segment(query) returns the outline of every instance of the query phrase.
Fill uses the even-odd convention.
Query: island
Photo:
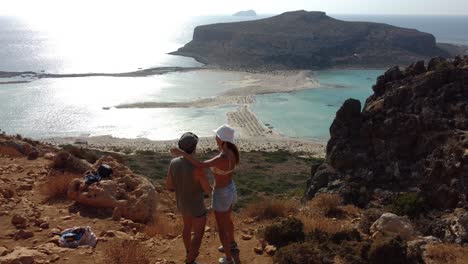
[[[449,52],[437,46],[435,36],[413,29],[403,28],[381,23],[341,21],[328,16],[323,12],[310,12],[302,10],[289,12],[272,17],[258,20],[228,23],[222,23],[199,26],[195,28],[192,41],[171,54],[192,57],[205,64],[227,68],[276,69],[308,69],[338,67],[348,68],[353,67],[387,67],[393,65],[407,65],[414,61],[422,60],[437,56],[450,57]]]
[[[232,15],[235,16],[257,16],[256,12],[253,10],[248,10],[244,11],[240,11]]]

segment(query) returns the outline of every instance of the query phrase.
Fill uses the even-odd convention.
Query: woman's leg
[[[232,220],[232,206],[227,213],[226,220],[226,226],[227,230],[228,238],[231,244],[235,242],[234,235],[234,224]]]
[[[231,236],[232,236],[229,232],[229,226],[228,222],[230,213],[229,211],[227,212],[215,212],[216,218],[218,223],[220,240],[224,249],[224,252],[226,256],[226,259],[231,260],[232,260],[231,245],[232,241]]]

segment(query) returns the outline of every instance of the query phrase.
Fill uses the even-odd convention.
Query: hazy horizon
[[[329,14],[374,15],[432,15],[455,16],[468,16],[468,4],[463,0],[447,0],[443,1],[437,0],[417,0],[409,2],[404,0],[383,1],[365,0],[349,0],[345,1],[331,0],[326,2],[301,0],[279,1],[249,1],[245,0],[229,1],[202,0],[194,2],[158,2],[145,0],[95,1],[88,0],[76,1],[68,1],[46,0],[41,1],[27,0],[18,0],[3,2],[0,11],[0,15],[21,16],[31,18],[60,18],[64,19],[79,18],[85,13],[87,18],[93,16],[104,17],[135,13],[135,18],[147,15],[152,16],[174,17],[187,16],[221,15],[232,14],[239,11],[253,9],[259,14],[272,15],[295,10],[323,11]]]

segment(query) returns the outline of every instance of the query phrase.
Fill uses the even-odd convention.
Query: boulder
[[[389,213],[385,213],[378,219],[373,223],[370,229],[371,235],[375,236],[379,234],[389,234],[393,235],[398,236],[405,240],[409,240],[414,237],[415,234],[414,229],[410,221],[405,217],[401,217],[394,214]]]
[[[138,222],[146,222],[152,217],[156,202],[156,192],[154,187],[149,180],[141,176],[133,174],[128,168],[118,162],[109,155],[98,160],[95,165],[96,169],[102,164],[107,164],[111,166],[114,172],[112,178],[103,180],[99,182],[89,185],[85,185],[83,179],[76,179],[71,182],[67,194],[68,198],[76,201],[79,203],[89,206],[101,208],[112,208],[117,219],[121,218],[119,216]]]

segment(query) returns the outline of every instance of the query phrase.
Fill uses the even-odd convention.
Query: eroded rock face
[[[406,63],[430,56],[449,56],[446,52],[438,48],[433,35],[412,29],[401,28],[379,23],[342,21],[329,17],[323,12],[308,12],[303,10],[284,13],[274,17],[258,20],[197,26],[194,31],[193,40],[173,54],[193,57],[201,62],[229,67],[249,67],[253,68],[274,67],[300,68],[361,65],[366,66],[372,65],[377,66]]]
[[[118,162],[113,158],[109,156],[105,156],[97,161],[94,166],[97,168],[104,163],[110,165],[113,170],[112,178],[103,180],[97,183],[86,186],[83,179],[76,179],[70,183],[69,189],[67,194],[69,199],[75,200],[79,203],[94,207],[105,208],[110,208],[114,209],[114,214],[130,219],[137,222],[147,222],[151,217],[156,204],[156,191],[154,187],[146,178],[134,174],[126,167]]]
[[[345,102],[338,112],[330,130],[331,137],[327,145],[327,153],[326,162],[319,168],[325,168],[329,172],[333,171],[333,176],[326,181],[323,170],[317,170],[310,179],[305,198],[313,198],[319,190],[341,193],[347,202],[365,206],[369,197],[373,195],[374,190],[407,191],[413,188],[418,188],[434,208],[452,208],[466,204],[466,196],[468,192],[468,55],[449,62],[442,58],[434,58],[425,66],[424,62],[420,61],[403,70],[396,67],[390,69],[383,75],[379,77],[373,88],[374,94],[367,99],[362,111],[359,101],[350,99]],[[337,185],[336,180],[342,182]]]

